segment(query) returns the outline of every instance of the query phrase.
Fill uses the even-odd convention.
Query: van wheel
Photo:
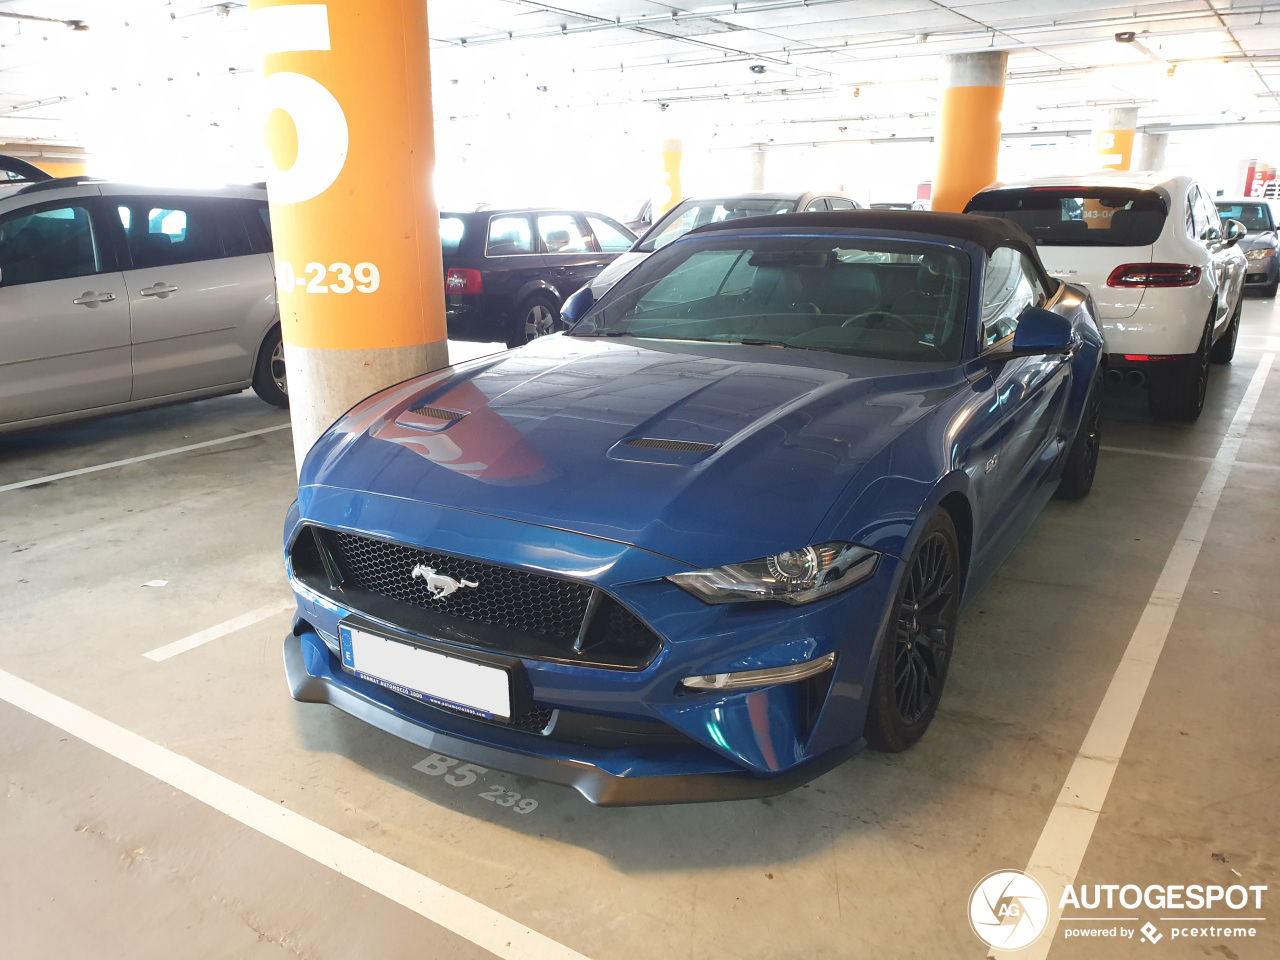
[[[1186,422],[1196,421],[1202,411],[1209,377],[1213,327],[1211,313],[1197,352],[1183,361],[1152,365],[1148,376],[1150,413],[1154,418]]]
[[[881,642],[870,698],[864,736],[870,749],[888,752],[902,752],[919,740],[932,722],[944,687],[954,643],[960,596],[960,555],[954,526],[947,511],[938,508],[930,517],[903,575]]]
[[[1214,364],[1224,364],[1232,362],[1238,337],[1243,305],[1243,294],[1242,292],[1227,328],[1217,342],[1212,346],[1211,359]]]
[[[557,306],[551,298],[544,294],[534,294],[521,303],[515,312],[513,325],[508,334],[507,347],[512,348],[522,346],[556,330],[559,314]]]
[[[274,326],[268,333],[260,348],[256,362],[252,385],[255,392],[265,402],[281,408],[289,408],[286,364],[281,331],[279,326]]]

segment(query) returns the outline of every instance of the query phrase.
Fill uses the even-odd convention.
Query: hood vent
[[[626,446],[686,452],[691,453],[704,452],[714,449],[716,445],[711,443],[655,438],[635,438],[625,441]]]
[[[408,412],[424,418],[450,422],[459,420],[467,416],[467,412],[462,412],[427,406],[410,409]]]

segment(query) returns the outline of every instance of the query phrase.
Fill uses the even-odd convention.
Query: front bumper
[[[1245,280],[1245,287],[1265,286],[1275,282],[1280,275],[1280,257],[1271,257],[1260,260],[1248,260],[1247,269]]]
[[[595,805],[612,806],[698,802],[768,797],[784,793],[832,769],[860,751],[864,744],[861,739],[776,775],[758,776],[732,767],[709,754],[702,761],[708,771],[651,775],[606,770],[590,748],[579,747],[576,756],[551,756],[473,740],[457,732],[446,732],[409,719],[404,714],[416,706],[403,699],[393,706],[389,700],[397,695],[346,674],[319,636],[310,630],[286,636],[283,653],[286,674],[292,696],[301,702],[326,703],[399,738],[447,756],[516,775],[571,787]],[[698,759],[690,756],[680,767]]]

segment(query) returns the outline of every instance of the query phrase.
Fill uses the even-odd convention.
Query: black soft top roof
[[[1037,261],[1036,248],[1030,236],[1018,225],[1006,219],[979,215],[920,211],[855,210],[849,211],[784,214],[728,220],[705,225],[692,231],[690,235],[747,228],[773,228],[777,229],[818,228],[870,231],[892,230],[972,242],[990,253],[998,246],[1013,246],[1027,252]]]

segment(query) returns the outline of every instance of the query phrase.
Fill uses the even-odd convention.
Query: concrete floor
[[[1152,423],[1137,392],[1109,396],[1103,454],[1093,496],[1079,504],[1053,502],[964,621],[946,696],[929,736],[906,755],[863,754],[806,787],[772,800],[661,808],[595,809],[570,790],[491,773],[462,788],[413,769],[425,753],[325,706],[295,704],[285,689],[279,652],[290,614],[280,612],[160,663],[143,653],[286,597],[278,538],[295,479],[288,430],[0,493],[0,667],[592,958],[982,958],[986,951],[968,927],[967,902],[975,883],[992,870],[1024,867],[1262,352],[1280,348],[1280,307],[1250,299],[1236,362],[1215,370],[1204,416],[1192,427]],[[490,957],[472,943],[11,704],[0,701],[0,934],[5,958]],[[1280,557],[1280,372],[1267,380],[1078,875],[1078,883],[1230,883],[1279,885],[1280,595],[1271,580]],[[247,394],[0,439],[0,486],[280,424],[286,417]],[[1280,916],[1257,923],[1253,940],[1084,941],[1056,938],[1051,957],[1280,957]],[[485,801],[479,793],[499,783],[539,802],[526,816]]]

